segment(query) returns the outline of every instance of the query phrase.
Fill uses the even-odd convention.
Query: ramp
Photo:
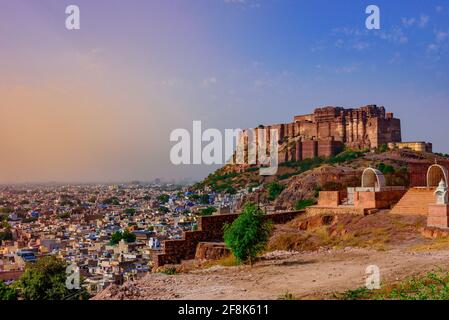
[[[418,187],[414,187],[409,189],[400,200],[393,208],[390,212],[392,214],[415,215],[428,215],[428,205],[435,202],[434,192],[436,188]]]

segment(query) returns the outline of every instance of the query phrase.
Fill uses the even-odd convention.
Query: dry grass
[[[327,224],[323,218],[323,224],[317,223],[317,217],[312,217],[307,224],[307,218],[301,217],[283,226],[277,228],[268,245],[268,250],[282,250],[313,251],[323,247],[340,249],[346,247],[354,247],[369,248],[381,251],[387,250],[393,245],[403,243],[417,238],[422,239],[419,229],[423,222],[421,217],[406,217],[395,215],[391,215],[384,213],[378,213],[368,216],[340,215]],[[304,230],[304,225],[308,225],[306,230]],[[439,246],[443,246],[442,242]],[[449,246],[449,239],[447,243]]]
[[[430,240],[426,243],[422,243],[414,245],[410,247],[409,247],[407,251],[412,252],[417,252],[436,251],[449,249],[449,238],[438,238]]]
[[[382,285],[380,289],[376,290],[369,290],[365,287],[361,287],[353,290],[349,290],[343,293],[334,295],[334,298],[345,300],[449,300],[449,271],[440,268],[438,269],[423,275],[409,277],[401,282]]]
[[[237,266],[241,265],[237,260],[233,254],[231,254],[218,260],[207,261],[201,265],[201,268],[205,269],[210,268],[214,266],[221,266],[228,267]]]

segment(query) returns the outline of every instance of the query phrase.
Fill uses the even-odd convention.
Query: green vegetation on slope
[[[248,261],[252,264],[257,255],[264,250],[268,241],[272,228],[272,224],[266,221],[265,216],[266,214],[253,203],[246,203],[243,208],[242,212],[236,220],[231,224],[224,225],[224,241],[226,245],[232,252],[239,263]]]
[[[399,283],[390,285],[384,285],[378,290],[370,290],[365,287],[361,287],[354,290],[349,290],[341,294],[335,294],[336,299],[349,300],[449,300],[449,271],[444,271],[440,269],[434,272],[430,272],[423,276],[419,276],[411,277]]]

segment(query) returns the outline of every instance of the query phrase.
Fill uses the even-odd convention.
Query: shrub
[[[165,194],[161,194],[163,195],[159,195],[157,198],[159,202],[160,201],[162,203],[167,203],[169,200],[169,195]]]
[[[136,213],[136,209],[132,208],[128,208],[124,210],[124,214],[128,215],[132,215],[131,216],[135,214]]]
[[[285,186],[279,183],[275,182],[272,182],[267,185],[268,197],[268,199],[271,201],[275,200],[285,188]]]
[[[209,207],[200,209],[199,215],[204,216],[209,216],[213,214],[213,213],[217,211],[218,210],[214,207],[210,206]]]
[[[66,287],[66,281],[67,277],[66,270],[66,262],[55,256],[49,256],[40,259],[34,264],[27,265],[25,272],[18,281],[14,284],[18,289],[20,298],[27,300],[56,300],[71,299],[75,300],[82,299],[87,299],[88,295],[84,289],[73,292]]]
[[[317,202],[313,199],[302,199],[297,201],[296,201],[294,206],[295,210],[302,210],[309,206],[313,205]]]
[[[125,229],[123,232],[123,233],[119,231],[114,232],[111,236],[110,242],[108,242],[112,245],[115,245],[119,243],[122,239],[126,241],[124,242],[131,243],[136,241],[136,235],[128,230],[129,229]]]
[[[0,241],[7,240],[12,240],[13,238],[13,237],[12,233],[10,229],[6,229],[5,231],[0,232]]]
[[[240,216],[231,224],[224,225],[224,241],[226,245],[232,252],[238,262],[244,262],[249,261],[251,265],[252,262],[260,252],[264,250],[266,246],[272,227],[270,222],[265,221],[265,213],[253,203],[246,203]]]
[[[3,300],[3,301],[8,300],[17,300],[18,293],[16,289],[11,286],[7,286],[4,282],[0,280],[0,301]]]
[[[178,272],[176,268],[177,267],[165,267],[167,268],[164,268],[159,272],[167,275],[176,275]]]
[[[390,174],[395,172],[395,170],[393,166],[382,163],[380,163],[377,168],[380,171],[384,174]]]

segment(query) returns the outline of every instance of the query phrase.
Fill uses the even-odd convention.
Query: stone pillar
[[[445,228],[449,228],[449,205],[447,204],[431,204],[428,208],[428,213],[427,226],[430,227]]]
[[[430,227],[445,228],[449,228],[449,212],[448,189],[445,182],[441,180],[438,187],[434,193],[436,198],[436,204],[429,205],[428,210],[428,215],[427,226]]]

